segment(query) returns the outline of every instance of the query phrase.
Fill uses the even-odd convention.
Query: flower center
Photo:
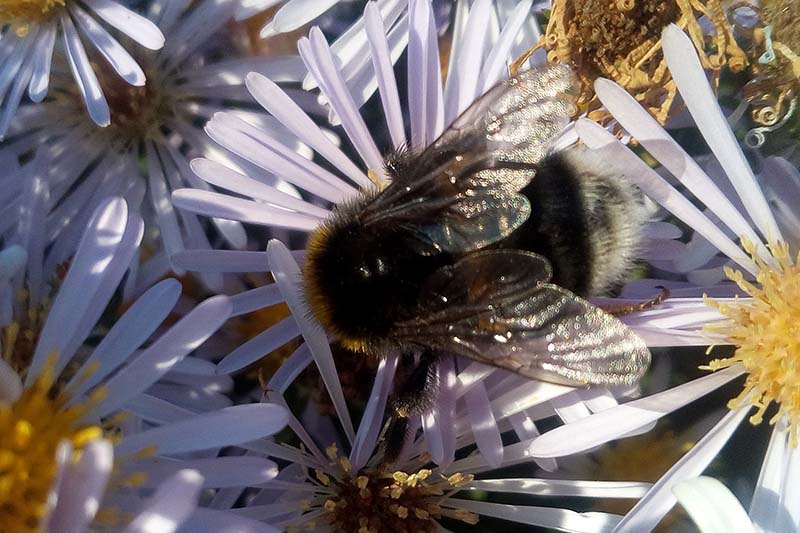
[[[65,0],[0,0],[0,26],[7,24],[11,25],[19,36],[22,37],[28,33],[30,25],[40,21],[49,16],[51,11],[65,5]]]
[[[778,405],[778,412],[769,420],[770,425],[784,418],[790,427],[792,447],[797,445],[797,433],[800,420],[800,265],[800,254],[793,265],[787,244],[770,245],[770,250],[779,265],[773,269],[757,256],[752,244],[745,243],[745,248],[760,269],[755,284],[746,281],[741,272],[726,268],[726,275],[753,299],[736,300],[732,303],[722,303],[706,297],[706,302],[720,311],[728,320],[706,328],[710,332],[724,335],[728,342],[737,347],[732,357],[712,360],[705,369],[717,370],[741,363],[748,373],[742,394],[729,402],[729,408],[735,408],[747,401],[758,409],[749,419],[754,424],[761,423],[765,411],[773,401]]]
[[[698,19],[704,16],[712,23],[716,31],[708,46],[699,50],[704,67],[718,71],[727,59],[733,70],[741,70],[747,64],[743,53],[735,43],[719,0],[708,0],[704,2],[685,2],[654,0],[555,0],[543,42],[550,62],[564,62],[573,65],[582,83],[580,103],[588,104],[592,119],[601,120],[609,118],[608,113],[599,111],[600,104],[593,91],[593,82],[599,77],[610,78],[625,88],[646,105],[659,121],[665,122],[676,91],[661,49],[661,32],[668,23],[676,23],[696,35],[702,34]],[[713,48],[714,54],[707,54]]]
[[[168,80],[162,80],[156,68],[146,69],[147,83],[143,86],[132,86],[108,68],[103,68],[99,73],[99,79],[111,113],[111,124],[108,130],[109,135],[124,141],[140,141],[159,132],[166,118],[172,116],[172,99],[168,97],[171,88],[167,87]],[[138,61],[143,67],[146,61]]]
[[[392,472],[367,468],[354,473],[347,458],[339,456],[336,447],[332,446],[326,451],[331,461],[331,469],[328,474],[320,470],[315,471],[315,479],[325,490],[321,492],[320,505],[326,512],[323,518],[335,533],[375,533],[387,531],[415,533],[426,533],[440,531],[439,525],[433,520],[445,517],[475,525],[479,517],[469,511],[450,509],[439,504],[447,494],[461,489],[472,481],[473,475],[454,474],[446,478],[442,476],[436,477],[430,470],[422,469],[412,474],[399,471]]]
[[[67,407],[69,396],[63,393],[59,394],[53,392],[54,378],[51,363],[35,381],[13,404],[0,404],[0,523],[5,531],[26,532],[36,532],[41,530],[48,508],[48,498],[57,473],[56,452],[60,442],[69,441],[73,449],[73,460],[77,459],[86,444],[102,437],[102,429],[96,426],[83,424],[80,420],[92,402]]]

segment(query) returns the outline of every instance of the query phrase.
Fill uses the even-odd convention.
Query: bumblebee
[[[382,356],[399,352],[407,379],[394,390],[391,408],[395,417],[387,432],[387,458],[397,453],[405,437],[406,418],[429,408],[435,396],[437,359],[452,353],[528,377],[572,385],[616,385],[636,382],[647,369],[651,357],[644,343],[617,318],[586,301],[587,296],[603,293],[621,280],[630,267],[644,219],[641,202],[632,185],[580,145],[551,154],[550,144],[568,123],[575,107],[579,86],[568,66],[550,65],[518,74],[494,87],[465,110],[437,140],[423,150],[406,149],[385,158],[385,170],[392,180],[386,188],[371,190],[342,205],[310,236],[303,271],[304,292],[313,316],[347,349]]]

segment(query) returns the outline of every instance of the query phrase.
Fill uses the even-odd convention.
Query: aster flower
[[[389,465],[383,463],[383,451],[378,443],[383,424],[383,412],[390,393],[398,357],[391,357],[381,361],[358,428],[353,427],[347,402],[333,400],[337,415],[333,425],[316,422],[309,412],[305,423],[291,415],[289,426],[299,441],[298,445],[265,441],[244,444],[252,453],[269,455],[288,463],[276,480],[264,485],[263,490],[245,495],[246,505],[231,508],[229,513],[267,522],[288,531],[311,529],[326,531],[438,531],[442,519],[474,524],[483,516],[554,528],[563,531],[608,531],[620,517],[599,513],[580,513],[566,509],[488,502],[470,495],[482,490],[492,494],[531,494],[588,498],[636,498],[646,490],[648,483],[606,482],[530,478],[490,478],[495,468],[528,463],[527,449],[538,434],[531,418],[526,414],[505,425],[519,441],[502,447],[501,460],[497,465],[477,453],[468,454],[443,467],[430,466],[430,456],[420,441],[410,442],[396,463]],[[291,309],[306,343],[290,357],[266,385],[267,398],[280,405],[287,405],[284,396],[298,374],[314,360],[333,398],[342,387],[335,369],[330,369],[320,354],[328,348],[327,339],[310,319],[297,282],[299,269],[289,250],[278,241],[270,241],[267,252],[277,287]],[[460,416],[453,421],[461,429],[455,443],[459,450],[470,450],[483,436],[479,434],[472,435]],[[230,505],[240,500],[238,492],[229,499]]]
[[[208,183],[253,199],[194,189],[179,190],[172,196],[176,206],[202,214],[306,233],[314,230],[331,212],[321,205],[337,204],[355,196],[358,187],[369,187],[385,179],[381,154],[343,81],[321,32],[313,28],[308,39],[301,39],[298,50],[326,94],[364,165],[360,167],[329,141],[312,121],[275,83],[257,73],[249,75],[246,82],[255,99],[305,143],[330,162],[344,178],[292,152],[286,145],[256,126],[224,112],[216,114],[206,129],[212,138],[231,151],[305,191],[307,200],[288,195],[259,180],[257,175],[247,176],[207,159],[194,160],[191,167]],[[572,419],[615,403],[614,395],[605,389],[585,390],[533,381],[475,363],[458,365],[447,357],[439,369],[439,400],[431,413],[419,419],[434,462],[443,466],[453,462],[458,433],[473,431],[481,451],[493,465],[501,464],[503,451],[498,423],[520,423],[524,412],[535,407]],[[497,44],[485,54],[481,48],[487,41],[479,37],[486,31],[486,1],[475,5],[467,20],[465,48],[451,51],[458,57],[444,87],[439,83],[439,58],[431,3],[417,2],[410,13],[409,90],[411,146],[423,146],[433,141],[449,122],[502,76],[522,17],[511,17]],[[394,74],[389,57],[387,39],[376,4],[368,3],[365,18],[389,134],[395,148],[404,147],[407,141]],[[320,327],[306,322],[305,313],[294,313],[231,352],[218,365],[218,372],[226,374],[241,370],[299,335],[303,328]],[[214,251],[187,251],[172,259],[178,267],[205,272],[264,272],[268,263],[264,252]],[[291,360],[309,362],[312,353],[348,436],[354,436],[342,391],[331,382],[337,371],[329,344],[321,341],[311,346],[300,346]],[[235,317],[282,301],[284,297],[274,285],[267,285],[233,296]],[[530,3],[519,4],[520,14],[529,11]],[[456,406],[462,396],[467,409]],[[620,389],[615,394],[626,394],[632,391]]]
[[[189,168],[188,159],[199,155],[219,158],[236,168],[256,172],[255,168],[218,148],[196,127],[221,109],[228,109],[233,116],[244,117],[284,140],[288,132],[263,114],[249,110],[242,78],[249,69],[263,72],[278,80],[299,80],[300,61],[284,57],[231,57],[232,42],[222,29],[232,16],[236,3],[231,1],[205,0],[193,4],[146,2],[152,22],[173,37],[160,52],[141,54],[139,60],[151,83],[136,88],[122,82],[114,72],[101,71],[101,82],[111,108],[111,125],[101,131],[77,111],[73,87],[54,75],[52,97],[46,104],[23,107],[4,146],[0,147],[0,159],[25,162],[17,177],[3,176],[9,183],[9,191],[2,195],[0,208],[12,210],[22,206],[22,175],[38,176],[49,197],[41,199],[42,216],[48,226],[47,243],[58,239],[65,248],[74,241],[97,203],[109,195],[123,195],[146,216],[148,243],[164,274],[170,266],[161,250],[173,255],[187,244],[192,248],[210,248],[209,237],[195,215],[175,212],[170,201],[170,191],[187,185],[209,189]],[[215,219],[211,222],[231,247],[242,248],[247,242],[240,223]],[[220,288],[220,277],[205,276],[205,283]],[[261,178],[275,184],[273,177],[262,172]],[[295,143],[289,142],[291,149],[302,149]],[[152,242],[154,232],[162,242]],[[148,201],[139,207],[143,194]]]
[[[265,437],[281,429],[287,420],[282,407],[260,404],[220,408],[190,409],[161,397],[153,385],[160,380],[168,382],[188,371],[200,373],[202,369],[184,358],[218,329],[230,315],[231,303],[223,295],[201,302],[167,330],[157,331],[179,298],[181,285],[171,278],[158,283],[136,300],[93,347],[89,340],[134,257],[143,232],[142,220],[118,197],[102,202],[92,217],[51,304],[47,294],[34,295],[31,273],[38,269],[34,256],[28,261],[25,288],[16,291],[15,312],[3,317],[0,371],[0,521],[8,531],[83,531],[91,524],[101,529],[129,524],[133,531],[149,531],[157,524],[159,531],[172,531],[194,512],[200,489],[266,482],[277,472],[270,461],[216,457],[217,449]],[[2,253],[4,273],[15,271],[11,281],[0,286],[3,291],[16,285],[21,274],[18,248],[10,248]],[[207,455],[185,455],[210,450]],[[209,434],[209,425],[219,430]]]
[[[137,62],[105,27],[110,26],[145,48],[152,50],[159,50],[164,45],[164,36],[156,25],[114,0],[4,0],[0,6],[0,40],[4,65],[0,86],[0,101],[2,108],[0,115],[0,140],[5,136],[10,122],[20,103],[26,88],[32,101],[41,102],[48,93],[52,67],[60,73],[66,65],[59,61],[53,66],[53,55],[57,45],[69,65],[75,84],[92,120],[100,126],[107,126],[110,120],[108,104],[81,36],[82,33],[104,59],[103,67],[112,69],[123,83],[138,87],[145,85],[145,73]]]
[[[800,353],[795,328],[799,315],[797,304],[800,293],[800,273],[777,221],[778,215],[796,214],[797,207],[778,202],[773,208],[766,199],[720,109],[688,37],[677,27],[671,26],[664,30],[663,45],[667,62],[689,112],[728,177],[741,209],[734,204],[678,145],[623,89],[606,80],[597,81],[595,89],[603,103],[626,130],[717,217],[710,220],[687,198],[600,127],[585,120],[578,127],[581,139],[624,164],[627,173],[646,193],[715,246],[734,266],[725,271],[744,298],[740,298],[718,286],[714,298],[672,298],[662,307],[626,319],[629,325],[652,345],[699,344],[731,344],[736,348],[732,357],[712,360],[706,368],[714,373],[667,390],[610,409],[548,432],[533,444],[531,452],[539,457],[556,457],[590,449],[652,423],[744,374],[744,390],[727,404],[731,410],[663,476],[618,526],[619,531],[651,530],[675,503],[671,488],[680,481],[700,475],[755,406],[750,422],[760,424],[769,405],[776,405],[776,412],[769,422],[774,425],[770,445],[764,459],[751,510],[755,521],[766,530],[788,496],[795,495],[797,479],[794,463],[798,441],[798,399],[796,360]],[[740,245],[729,236],[740,236]]]

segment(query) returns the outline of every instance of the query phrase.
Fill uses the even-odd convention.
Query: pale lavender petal
[[[788,477],[788,467],[791,457],[797,455],[797,450],[791,448],[789,441],[790,434],[784,421],[779,421],[773,430],[767,451],[763,461],[751,503],[749,513],[753,523],[764,531],[788,531],[794,529],[787,511],[795,505],[791,501],[785,508],[782,502],[786,484],[796,482]]]
[[[2,358],[0,358],[0,402],[7,404],[12,404],[20,397],[22,390],[22,381],[16,371]]]
[[[381,360],[375,378],[372,390],[355,438],[350,458],[353,467],[356,471],[362,468],[373,454],[382,423],[386,404],[388,397],[391,392],[398,361],[398,354],[393,354]]]
[[[538,437],[540,433],[533,420],[525,411],[513,414],[509,419],[515,432],[521,441],[529,440]],[[539,467],[548,472],[554,472],[558,467],[554,458],[538,458],[534,457],[533,460]]]
[[[490,466],[497,468],[501,465],[503,457],[503,444],[497,422],[491,410],[489,399],[484,384],[480,383],[468,391],[464,397],[472,431],[477,445],[481,453],[486,459]]]
[[[513,12],[509,15],[500,35],[490,53],[487,57],[480,75],[479,88],[479,94],[485,93],[500,80],[507,65],[508,57],[522,27],[527,20],[533,0],[524,0],[516,5]]]
[[[395,149],[399,149],[407,145],[405,134],[404,124],[395,75],[386,38],[385,28],[377,4],[368,1],[364,12],[365,26],[370,47],[373,65],[376,75],[385,117]]]
[[[187,521],[179,531],[182,533],[280,533],[281,530],[261,522],[240,516],[233,513],[200,508],[198,508],[195,512]]]
[[[73,446],[69,440],[65,439],[58,444],[54,458],[56,469],[56,475],[51,485],[47,498],[47,508],[46,515],[41,522],[44,531],[54,531],[53,527],[50,521],[54,511],[58,503],[59,495],[63,489],[63,484],[67,470],[72,467]]]
[[[135,86],[143,86],[145,82],[145,75],[141,68],[131,55],[95,20],[84,10],[74,3],[68,6],[70,13],[83,31],[89,38],[96,48],[118,74],[128,83]]]
[[[145,390],[173,367],[180,360],[200,345],[220,327],[230,315],[231,307],[229,299],[224,296],[215,296],[202,302],[153,343],[134,360],[123,368],[103,385],[113,392],[91,410],[95,416],[104,416],[124,406],[129,399]]]
[[[305,302],[299,286],[301,279],[300,269],[289,251],[280,241],[270,240],[267,250],[274,278],[313,356],[349,442],[353,442],[355,434],[328,340],[320,325],[314,320]]]
[[[425,147],[436,138],[443,129],[444,125],[443,93],[441,84],[439,58],[435,19],[430,2],[419,0],[410,0],[409,9],[408,80],[409,113],[411,125],[411,146],[417,148]]]
[[[285,361],[281,365],[271,378],[268,384],[269,389],[277,391],[283,394],[306,367],[313,361],[313,357],[309,349],[307,344],[304,343]]]
[[[271,21],[271,31],[275,33],[284,33],[297,29],[313,20],[336,4],[340,0],[289,0],[285,5],[280,8]]]
[[[50,354],[57,354],[64,359],[63,348],[75,334],[83,315],[88,313],[90,306],[97,304],[91,297],[96,294],[106,275],[110,274],[106,269],[121,248],[128,224],[128,209],[125,201],[119,198],[109,198],[96,210],[82,238],[68,272],[52,306],[40,336],[32,362],[26,378],[26,384],[30,384],[38,375]]]
[[[151,21],[122,6],[119,2],[111,0],[83,0],[83,2],[108,23],[146,48],[153,50],[158,50],[164,45],[165,39],[160,29]]]
[[[163,482],[145,504],[143,509],[125,529],[125,533],[173,533],[191,515],[197,506],[197,500],[203,485],[203,476],[195,470],[183,469],[176,473],[171,477]]]
[[[104,127],[110,125],[110,110],[94,71],[72,21],[68,14],[65,12],[60,15],[60,22],[64,38],[65,47],[73,75],[77,83],[90,116],[97,125]]]
[[[639,498],[645,495],[652,485],[644,482],[620,482],[549,479],[515,478],[506,478],[502,479],[487,479],[475,480],[469,484],[469,490],[477,490],[489,492],[517,493],[539,496],[588,497],[605,498]]]
[[[301,39],[298,43],[298,51],[309,69],[314,75],[341,121],[342,125],[355,148],[368,168],[382,175],[383,170],[383,160],[369,130],[364,122],[340,73],[336,66],[324,36],[319,28],[313,27],[308,39]]]
[[[54,48],[57,35],[57,26],[51,22],[43,28],[43,35],[39,35],[33,60],[34,64],[32,76],[29,86],[29,96],[32,101],[39,103],[44,99],[48,92],[53,53]]]
[[[617,84],[609,80],[600,78],[595,83],[595,92],[606,107],[627,131],[632,135],[667,169],[698,198],[702,200],[736,235],[745,236],[758,246],[759,255],[767,261],[774,261],[753,229],[743,216],[700,167],[635,99]]]
[[[736,245],[722,230],[707,217],[682,194],[607,131],[595,123],[586,119],[580,119],[577,123],[576,128],[582,140],[592,149],[602,150],[610,160],[620,162],[619,167],[631,181],[641,188],[645,193],[715,245],[722,252],[752,274],[758,272],[755,264],[747,258],[743,250]]]
[[[118,454],[125,455],[139,451],[151,446],[155,446],[159,455],[166,455],[211,449],[240,444],[269,436],[283,429],[289,420],[285,408],[272,404],[258,403],[233,406],[197,415],[189,419],[158,427],[124,437],[115,449]]]
[[[610,532],[619,521],[620,517],[616,515],[595,512],[579,513],[571,510],[548,507],[539,507],[527,505],[516,505],[493,503],[461,499],[448,501],[443,504],[459,509],[464,509],[484,516],[488,516],[525,524],[548,528],[553,530],[577,533],[597,533]]]
[[[320,218],[273,207],[252,201],[212,192],[195,189],[179,189],[172,194],[173,205],[199,214],[267,226],[283,227],[300,231],[313,231],[319,223]]]
[[[549,431],[534,441],[530,452],[535,456],[544,457],[558,457],[583,452],[629,433],[670,413],[705,395],[744,373],[742,366],[734,366],[675,387],[669,390],[623,404]]]
[[[222,273],[241,273],[264,272],[269,271],[266,252],[246,251],[214,250],[184,250],[172,256],[171,261],[174,266],[190,271]]]
[[[98,509],[113,466],[113,448],[110,442],[103,440],[90,442],[85,447],[79,461],[69,466],[64,473],[62,488],[58,497],[58,502],[49,520],[52,530],[61,533],[82,533],[90,523]]]
[[[151,288],[134,303],[106,334],[86,361],[65,388],[70,391],[73,401],[78,401],[83,393],[100,382],[123,363],[131,353],[146,341],[171,312],[181,294],[181,283],[174,279],[166,279]],[[92,368],[91,375],[84,375],[84,369]]]
[[[784,240],[772,212],[736,138],[728,125],[727,120],[720,107],[713,90],[707,81],[706,74],[701,65],[694,46],[689,37],[676,24],[670,24],[662,32],[662,45],[665,58],[684,103],[695,120],[698,128],[736,190],[749,215],[767,239],[774,242]]]
[[[217,373],[226,374],[238,371],[250,365],[300,335],[300,331],[296,322],[292,317],[287,317],[276,324],[263,331],[237,348],[220,361],[217,368]]]
[[[368,186],[372,183],[363,172],[331,141],[305,112],[275,83],[262,75],[255,73],[250,73],[246,79],[246,86],[256,100],[304,143],[311,147],[318,153],[357,184],[361,186]]]
[[[685,509],[702,533],[757,533],[748,516],[737,499],[721,482],[709,477],[701,476],[696,478],[676,483],[672,490],[677,500]]]
[[[672,489],[678,482],[695,477],[701,474],[715,457],[750,410],[750,405],[731,411],[688,452],[659,479],[650,491],[643,497],[637,503],[614,530],[620,533],[633,533],[652,530],[677,502]]]
[[[196,470],[203,477],[202,486],[208,488],[242,487],[259,485],[274,479],[278,473],[278,466],[272,461],[260,457],[250,456],[228,456],[187,460],[166,461],[160,460],[147,465],[140,462],[132,466],[133,470],[146,474],[146,480],[141,486],[145,488],[154,488],[162,483],[169,477],[184,469]]]
[[[283,302],[283,298],[276,284],[273,283],[252,289],[238,294],[231,297],[231,301],[233,306],[232,316],[238,316]]]
[[[492,4],[491,0],[476,0],[471,7],[464,30],[465,38],[450,52],[454,55],[452,64],[454,68],[448,71],[443,97],[445,108],[444,119],[448,125],[478,97],[480,76],[475,76],[481,69],[481,65],[484,55],[484,43],[486,38]]]

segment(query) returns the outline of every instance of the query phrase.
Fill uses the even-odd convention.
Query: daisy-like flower
[[[257,126],[226,113],[218,113],[206,128],[212,138],[233,152],[307,192],[306,200],[280,192],[254,175],[248,176],[206,159],[193,160],[192,167],[207,182],[253,199],[194,189],[179,190],[172,196],[176,205],[195,212],[275,228],[311,233],[332,213],[325,206],[345,202],[357,194],[357,187],[370,188],[373,180],[385,180],[383,159],[344,82],[321,31],[313,28],[309,39],[300,40],[299,51],[322,88],[364,164],[360,166],[339,150],[280,88],[266,77],[251,73],[246,82],[256,100],[338,171],[339,175],[294,153],[287,146]],[[385,32],[376,3],[367,4],[365,18],[386,121],[393,147],[424,146],[435,139],[444,127],[504,74],[514,38],[525,17],[512,17],[494,47],[484,52],[488,2],[477,2],[468,17],[462,45],[451,51],[457,58],[443,88],[439,81],[440,64],[431,3],[415,1],[410,15],[409,82],[410,136],[407,140]],[[447,357],[438,369],[439,399],[430,413],[416,420],[423,429],[434,462],[444,466],[454,461],[457,435],[472,430],[481,451],[491,464],[501,464],[503,451],[498,424],[519,423],[523,414],[534,407],[572,419],[617,403],[613,394],[604,389],[584,390],[530,380],[478,364],[457,363]],[[307,321],[306,312],[294,313],[231,352],[217,366],[223,375],[241,370],[299,335],[303,328],[320,327]],[[264,252],[214,251],[186,251],[173,258],[177,266],[203,272],[263,272],[269,263]],[[352,439],[354,434],[341,389],[333,381],[338,373],[327,341],[302,346],[295,352],[294,361],[316,360],[346,432]],[[275,285],[267,285],[233,296],[235,316],[282,302],[284,297]],[[521,15],[531,10],[528,2],[517,6]],[[631,392],[617,389],[616,394]]]
[[[751,509],[755,522],[766,530],[785,504],[797,509],[796,503],[787,503],[797,495],[798,435],[800,418],[797,362],[800,358],[797,330],[800,317],[800,274],[796,257],[790,252],[779,221],[797,220],[797,204],[767,201],[713,94],[688,36],[673,25],[664,30],[663,43],[666,59],[687,108],[730,181],[731,196],[726,195],[649,115],[623,89],[607,80],[599,80],[594,87],[603,103],[626,130],[698,200],[716,216],[712,221],[690,200],[603,129],[587,120],[578,125],[579,136],[587,143],[619,161],[628,176],[660,204],[710,242],[736,266],[725,269],[731,282],[725,299],[725,287],[715,287],[715,297],[674,297],[658,308],[627,319],[628,324],[652,345],[732,344],[736,350],[730,358],[712,360],[706,368],[714,373],[661,392],[624,404],[548,432],[533,444],[531,452],[539,457],[556,457],[590,449],[654,422],[744,374],[743,392],[727,404],[730,409],[655,485],[618,526],[618,531],[650,531],[676,502],[671,490],[678,482],[700,475],[754,407],[750,422],[760,424],[768,407],[775,405],[772,438],[762,466]],[[732,285],[745,297],[733,297]],[[794,514],[791,531],[800,525]]]
[[[101,83],[111,108],[111,125],[101,131],[75,109],[79,102],[71,85],[54,78],[52,98],[45,104],[22,109],[5,145],[0,148],[0,159],[28,161],[21,170],[40,177],[49,197],[43,200],[43,214],[48,225],[48,243],[57,240],[72,244],[97,203],[110,194],[124,195],[137,210],[143,194],[147,200],[141,209],[148,224],[148,244],[166,273],[170,262],[158,251],[165,250],[167,256],[182,250],[187,243],[190,248],[210,248],[207,233],[193,214],[175,212],[169,198],[172,190],[188,185],[211,189],[190,171],[188,159],[200,155],[219,158],[234,167],[257,173],[256,168],[217,148],[198,127],[221,109],[229,109],[232,116],[248,119],[284,141],[289,133],[266,115],[249,110],[243,80],[245,73],[253,69],[279,80],[298,80],[304,71],[299,59],[282,57],[231,57],[232,41],[223,29],[232,16],[236,1],[203,0],[199,2],[146,2],[147,12],[157,26],[173,37],[159,52],[142,54],[139,60],[150,81],[144,88],[127,85],[114,72],[101,72]],[[230,246],[241,249],[247,242],[240,223],[213,219],[213,223]],[[21,205],[23,180],[12,184],[14,176],[4,176],[11,188],[3,194],[1,208],[14,209]],[[221,280],[206,276],[205,282],[218,288]],[[262,171],[260,176],[272,184],[276,180]],[[286,140],[292,150],[301,149],[296,142]],[[154,232],[162,242],[151,242]]]
[[[268,399],[280,405],[286,405],[284,395],[302,370],[314,360],[332,396],[338,419],[331,425],[308,414],[303,422],[291,415],[289,426],[298,440],[297,446],[270,441],[252,442],[245,445],[251,452],[264,454],[289,462],[281,474],[260,491],[245,498],[247,505],[231,509],[230,513],[270,523],[287,531],[313,530],[343,532],[409,531],[414,532],[439,531],[445,521],[475,524],[484,516],[567,531],[609,531],[620,518],[615,515],[591,512],[583,513],[561,508],[496,502],[506,495],[518,494],[588,498],[636,498],[645,492],[650,484],[624,481],[610,482],[531,478],[496,478],[495,468],[529,463],[528,447],[538,434],[533,421],[536,409],[501,422],[507,438],[516,438],[516,443],[501,446],[500,461],[496,463],[479,453],[463,454],[447,466],[433,466],[421,439],[409,442],[398,460],[390,466],[384,462],[379,440],[383,425],[383,417],[398,359],[395,355],[381,361],[359,425],[354,429],[348,410],[349,405],[334,398],[342,386],[335,371],[318,355],[328,348],[327,338],[310,319],[297,282],[299,269],[289,250],[278,241],[270,241],[267,252],[277,287],[291,309],[306,343],[286,361],[266,385]],[[454,441],[455,447],[466,452],[485,438],[484,434],[470,432],[466,414],[454,418],[452,423],[459,428]],[[492,493],[492,503],[478,493]],[[229,500],[231,507],[239,498],[235,493]],[[545,405],[539,405],[540,412],[547,412]],[[516,401],[525,402],[525,397],[519,395]]]
[[[158,50],[164,45],[164,36],[155,24],[114,0],[3,0],[0,4],[0,46],[3,69],[0,78],[0,141],[4,136],[26,90],[31,100],[41,102],[46,96],[50,87],[51,69],[63,76],[68,64],[75,82],[73,86],[79,92],[92,120],[100,126],[107,126],[110,121],[109,107],[93,65],[93,58],[103,57],[102,68],[112,69],[119,82],[137,87],[145,86],[146,74],[134,58],[109,32],[107,27],[111,27],[147,49]],[[88,38],[96,54],[87,53],[82,38]],[[56,49],[62,52],[54,65],[53,58]]]
[[[174,383],[187,373],[202,374],[203,365],[185,358],[219,328],[231,313],[231,302],[221,295],[200,303],[168,329],[157,331],[180,297],[180,284],[172,278],[159,282],[129,306],[97,342],[90,338],[93,330],[104,327],[103,314],[135,256],[143,231],[142,219],[119,198],[109,198],[101,204],[88,223],[79,246],[52,300],[34,290],[35,271],[42,269],[31,255],[24,276],[18,247],[2,252],[3,281],[12,272],[11,280],[0,285],[3,293],[16,285],[20,276],[27,280],[15,293],[15,312],[3,316],[0,367],[0,518],[4,530],[79,532],[89,527],[118,528],[128,524],[132,531],[172,531],[195,512],[199,490],[268,482],[278,471],[271,461],[232,457],[216,457],[216,449],[262,438],[280,430],[288,421],[282,407],[260,404],[218,408],[211,406],[189,408],[153,387],[156,382]],[[215,514],[211,510],[200,510],[201,515]]]

